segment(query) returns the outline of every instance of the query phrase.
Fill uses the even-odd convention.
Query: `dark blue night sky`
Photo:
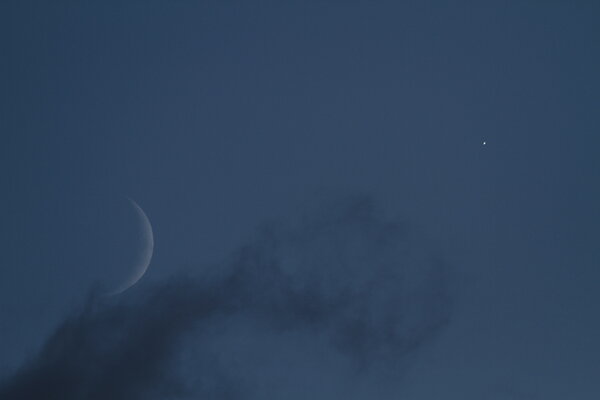
[[[7,1],[0,4],[0,183],[0,398],[8,400],[336,399],[479,400],[597,399],[600,395],[600,290],[600,73],[600,8],[591,1],[119,1]],[[129,280],[144,248],[142,227],[128,196],[144,210],[154,230],[154,252],[145,276],[120,295],[105,295]]]

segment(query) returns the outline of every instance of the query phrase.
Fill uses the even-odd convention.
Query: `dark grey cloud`
[[[450,318],[451,300],[448,289],[447,268],[425,240],[407,223],[388,220],[380,215],[368,197],[358,196],[332,202],[292,221],[266,224],[249,244],[238,249],[227,262],[201,277],[178,277],[144,292],[109,300],[92,294],[84,309],[63,322],[45,344],[39,354],[0,386],[0,398],[9,400],[26,399],[152,399],[193,398],[227,399],[250,398],[256,395],[253,387],[259,370],[269,371],[268,367],[253,364],[248,357],[230,357],[237,347],[241,354],[252,343],[252,353],[265,355],[294,346],[289,337],[302,338],[298,343],[313,341],[357,376],[379,365],[400,371],[408,366],[413,355],[440,331]]]

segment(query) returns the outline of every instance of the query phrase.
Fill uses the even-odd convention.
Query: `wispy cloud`
[[[39,355],[0,386],[0,399],[110,399],[117,400],[189,398],[248,399],[253,388],[242,385],[237,378],[245,370],[261,369],[260,365],[222,365],[219,355],[222,350],[207,335],[215,326],[231,336],[232,325],[243,331],[251,323],[246,335],[282,337],[290,333],[325,341],[327,350],[360,373],[379,363],[394,368],[404,368],[414,353],[434,337],[449,320],[450,308],[445,266],[428,247],[428,243],[406,224],[381,218],[369,197],[357,196],[336,201],[294,221],[265,226],[253,242],[237,250],[219,272],[210,278],[176,278],[137,295],[110,302],[93,295],[84,310],[64,321],[48,340]],[[194,358],[192,371],[185,369],[181,354]],[[256,351],[268,354],[271,350],[267,341]]]

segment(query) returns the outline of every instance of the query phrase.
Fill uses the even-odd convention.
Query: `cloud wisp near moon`
[[[443,330],[451,317],[451,297],[448,290],[447,267],[409,225],[381,217],[369,198],[359,196],[336,202],[291,222],[272,224],[264,227],[252,242],[241,247],[214,274],[200,274],[200,278],[177,278],[128,295],[106,298],[92,295],[85,309],[66,319],[48,339],[38,355],[0,385],[0,398],[8,400],[42,398],[50,400],[98,399],[129,400],[144,399],[363,398],[351,385],[363,376],[379,376],[377,371],[395,371],[401,375],[416,354]],[[283,366],[289,371],[284,382],[273,378]]]

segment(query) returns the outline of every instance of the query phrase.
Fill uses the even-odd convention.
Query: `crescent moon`
[[[154,247],[154,239],[152,227],[149,219],[140,206],[135,201],[130,198],[127,198],[135,210],[141,227],[141,238],[142,246],[132,272],[124,282],[117,287],[117,289],[108,294],[113,295],[120,294],[138,282],[146,272],[151,261]]]

